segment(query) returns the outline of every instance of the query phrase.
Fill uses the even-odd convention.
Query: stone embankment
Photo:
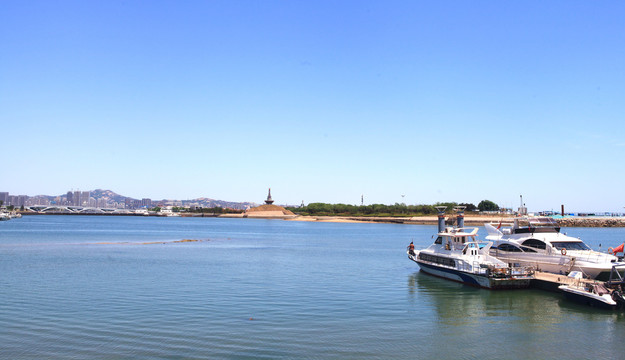
[[[621,217],[616,218],[564,218],[556,220],[561,227],[625,227],[625,218]]]
[[[297,216],[289,220],[302,221],[339,222],[358,222],[381,223],[411,224],[416,225],[437,225],[438,221],[436,216],[402,217],[361,217],[319,216]],[[561,227],[625,227],[625,217],[596,218],[592,217],[577,217],[573,218],[555,219]],[[465,216],[465,226],[482,226],[486,223],[512,222],[514,218],[510,217],[475,216]],[[455,224],[455,217],[446,216],[446,222],[447,226]]]

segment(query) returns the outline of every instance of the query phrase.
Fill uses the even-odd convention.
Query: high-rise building
[[[31,206],[38,205],[50,205],[50,201],[48,197],[44,196],[36,196],[34,197],[29,197],[25,205]]]
[[[80,201],[81,199],[79,206],[89,206],[90,192],[88,191],[85,191],[81,192]]]
[[[9,206],[18,206],[18,201],[19,203],[18,196],[13,195],[9,195],[8,197],[8,201],[6,205]]]
[[[0,192],[0,203],[1,201],[3,205],[8,205],[9,192]]]
[[[28,200],[29,196],[25,195],[19,195],[17,201],[18,199],[18,204],[15,206],[22,206],[26,205],[26,201]]]

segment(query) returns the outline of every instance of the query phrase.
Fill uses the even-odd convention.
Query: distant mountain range
[[[151,199],[153,204],[172,204],[174,205],[179,204],[183,206],[193,206],[193,205],[206,208],[219,207],[225,208],[244,209],[257,206],[257,204],[252,202],[233,202],[202,197],[200,198],[184,200],[170,199],[172,200],[164,199],[161,200]],[[100,199],[104,199],[108,201],[120,202],[124,202],[128,197],[116,193],[110,190],[97,189],[90,192],[90,196],[97,200]],[[133,200],[142,200],[140,199],[129,198]]]
[[[160,204],[164,205],[185,206],[195,206],[207,208],[217,207],[239,209],[249,209],[247,208],[258,206],[258,204],[251,202],[233,202],[202,197],[200,198],[184,200],[152,199],[151,200],[152,205],[155,206]],[[140,201],[143,199],[137,199],[118,194],[110,190],[101,189],[97,189],[89,191],[89,197],[98,201],[102,200],[108,204],[118,203],[121,204],[131,201]],[[31,198],[46,198],[51,201],[55,201],[62,204],[67,202],[67,193],[58,196],[40,195]],[[87,191],[81,191],[81,193],[85,193]]]
[[[120,202],[120,203],[124,202],[127,197],[122,195],[120,195],[110,190],[97,189],[95,190],[90,191],[90,197],[92,197],[97,200],[102,199],[108,200],[109,201]],[[61,196],[65,196],[67,195],[63,195]]]

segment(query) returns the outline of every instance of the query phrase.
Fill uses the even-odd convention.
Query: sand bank
[[[438,216],[402,217],[352,217],[348,216],[344,217],[338,216],[297,216],[286,220],[293,221],[325,222],[356,223],[389,223],[402,224],[425,225],[438,225]],[[568,218],[555,219],[561,227],[625,227],[625,217],[603,217],[599,218],[587,217],[572,217]],[[465,226],[482,226],[486,223],[494,223],[510,221],[515,218],[511,216],[473,216],[469,215],[465,217]],[[447,223],[450,224],[453,217],[446,216]]]

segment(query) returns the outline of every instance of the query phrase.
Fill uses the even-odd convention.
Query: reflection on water
[[[470,358],[484,357],[489,358],[502,357],[502,351],[506,352],[505,358],[564,358],[568,355],[578,359],[581,353],[587,353],[586,345],[595,341],[609,347],[625,339],[624,326],[625,316],[623,312],[603,311],[583,306],[567,301],[560,294],[531,289],[506,290],[494,291],[476,288],[436,277],[420,272],[415,272],[407,276],[407,291],[412,305],[431,312],[436,321],[432,325],[433,334],[441,334],[445,339],[453,338],[456,344],[464,344],[468,346],[464,355]],[[445,343],[436,337],[432,338],[441,353],[453,356],[454,351],[447,349]],[[548,350],[557,344],[567,346],[555,353]],[[487,338],[494,343],[475,347]],[[611,353],[610,349],[602,348],[598,352]]]
[[[405,247],[412,239],[418,247],[427,246],[436,227],[377,224],[341,224],[232,219],[76,217],[49,216],[25,218],[0,227],[0,358],[246,358],[411,359],[415,358],[450,359],[500,358],[513,359],[539,358],[562,359],[594,357],[611,359],[620,357],[625,331],[623,313],[601,312],[562,300],[561,295],[534,290],[486,291],[417,272],[418,266],[406,258]],[[601,229],[586,230],[585,236],[601,240]],[[609,233],[625,235],[625,231]]]
[[[480,317],[486,310],[486,304],[483,298],[485,292],[478,289],[455,282],[438,278],[419,271],[408,277],[408,289],[412,296],[414,301],[418,301],[421,305],[434,310],[440,321],[447,322],[451,320],[456,324],[468,324],[474,322],[475,319]]]

